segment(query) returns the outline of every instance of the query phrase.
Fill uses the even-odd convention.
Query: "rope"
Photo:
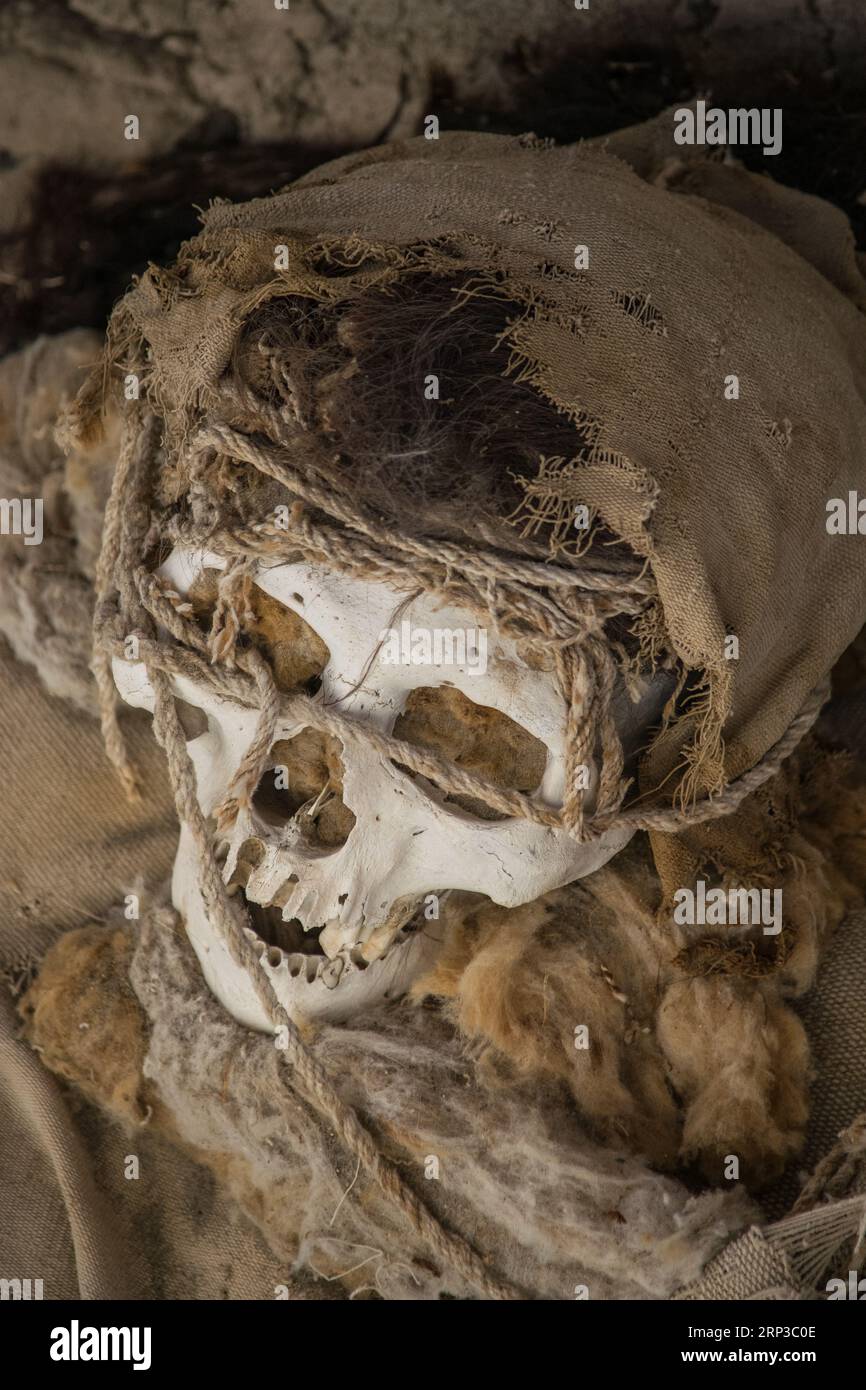
[[[498,812],[568,833],[579,843],[620,828],[673,830],[728,814],[775,772],[817,718],[827,692],[816,690],[779,742],[749,771],[718,794],[683,809],[624,809],[623,751],[611,709],[617,668],[603,628],[611,618],[642,615],[657,595],[644,565],[607,568],[589,560],[573,570],[467,545],[383,532],[376,519],[333,489],[312,439],[308,469],[301,473],[290,462],[291,425],[278,411],[256,401],[256,425],[272,436],[265,443],[213,419],[187,445],[191,464],[208,454],[243,462],[282,484],[294,498],[288,530],[268,522],[240,530],[169,523],[161,536],[210,546],[229,559],[219,584],[211,632],[206,637],[194,621],[190,603],[159,580],[145,559],[153,534],[151,511],[159,441],[157,418],[139,403],[130,403],[108,508],[97,576],[93,669],[97,682],[105,747],[131,793],[135,784],[117,718],[111,658],[127,658],[126,641],[133,633],[155,694],[155,735],[165,752],[177,811],[196,844],[202,897],[208,918],[233,960],[248,976],[271,1027],[289,1039],[282,1057],[289,1086],[301,1088],[325,1122],[436,1254],[488,1298],[511,1300],[524,1295],[495,1275],[463,1237],[448,1231],[405,1182],[301,1039],[249,941],[215,860],[213,839],[198,802],[195,774],[175,705],[171,676],[207,683],[217,694],[258,711],[257,728],[216,817],[222,831],[249,802],[263,772],[281,720],[322,730],[345,742],[362,740],[387,757],[428,778],[449,794],[477,797]],[[488,781],[427,750],[387,735],[306,695],[280,693],[264,655],[243,639],[252,620],[252,587],[258,559],[283,561],[300,551],[360,578],[374,578],[406,592],[424,588],[488,611],[500,632],[554,655],[556,676],[567,706],[565,791],[561,808]],[[587,815],[584,770],[598,746],[601,765],[594,814]],[[231,410],[249,407],[248,399],[225,387],[223,401]],[[307,506],[325,515],[325,520],[309,517]]]
[[[254,647],[237,653],[237,671],[217,670],[192,651],[139,637],[139,655],[145,666],[209,685],[213,692],[248,708],[262,708],[262,718],[249,749],[232,782],[232,798],[246,804],[262,776],[261,758],[266,758],[274,740],[272,735],[278,721],[326,732],[344,743],[360,742],[437,784],[446,794],[474,797],[506,816],[522,818],[551,829],[567,831],[583,843],[617,829],[667,831],[673,833],[692,825],[726,816],[777,772],[817,719],[828,693],[825,686],[813,693],[784,735],[751,770],[730,782],[724,793],[701,800],[686,808],[630,808],[611,814],[594,814],[580,832],[574,822],[581,792],[566,791],[562,809],[553,808],[517,790],[501,787],[433,752],[390,735],[302,694],[288,694],[277,691],[264,658]],[[126,658],[125,643],[117,637],[106,641],[106,650],[113,656]],[[191,623],[190,641],[203,640],[199,629]],[[582,750],[587,736],[585,722],[579,729]]]
[[[426,1208],[389,1161],[384,1158],[371,1134],[361,1123],[352,1107],[343,1102],[326,1072],[302,1040],[294,1022],[279,1001],[271,983],[237,917],[212,852],[210,832],[198,802],[195,774],[175,707],[170,683],[163,670],[148,670],[155,694],[154,731],[166,754],[178,815],[191,832],[198,851],[201,891],[209,921],[236,964],[247,974],[275,1034],[282,1028],[288,1045],[279,1052],[291,1087],[300,1087],[349,1152],[361,1161],[391,1203],[399,1209],[435,1253],[489,1299],[512,1300],[523,1297],[517,1289],[494,1276],[466,1240],[446,1230],[440,1221]]]
[[[235,532],[233,553],[250,559],[248,546],[269,557],[300,550],[320,556],[360,578],[373,577],[392,586],[446,592],[455,590],[476,607],[496,612],[495,589],[507,585],[508,619],[497,623],[499,630],[544,649],[553,645],[557,675],[567,707],[565,793],[560,812],[524,794],[483,780],[426,750],[418,750],[388,736],[330,719],[320,706],[297,711],[311,727],[351,739],[363,737],[382,754],[433,780],[449,794],[476,796],[499,813],[565,831],[580,844],[618,828],[672,831],[725,816],[774,774],[816,720],[829,692],[823,685],[813,692],[781,740],[745,775],[730,782],[721,792],[676,809],[610,811],[624,800],[623,752],[611,709],[616,667],[601,631],[609,617],[640,614],[656,591],[641,569],[626,577],[602,570],[574,571],[487,551],[387,532],[354,501],[349,502],[318,476],[314,456],[308,477],[286,461],[290,435],[281,414],[257,403],[256,412],[283,444],[263,443],[224,424],[211,421],[188,444],[191,459],[209,451],[242,461],[282,483],[289,491],[341,523],[345,530],[323,527],[296,510],[290,531],[264,522],[241,537]],[[585,816],[586,770],[597,740],[600,744],[601,766],[595,814],[589,819]],[[244,768],[243,787],[265,771],[266,749],[256,765]],[[222,398],[240,408],[248,399],[234,388],[222,387]],[[226,536],[210,534],[208,543],[222,547]],[[558,592],[558,602],[538,590]],[[187,527],[185,540],[195,539]]]
[[[208,919],[233,960],[246,974],[275,1034],[282,1029],[288,1045],[279,1052],[288,1086],[301,1090],[351,1155],[362,1164],[392,1205],[410,1222],[431,1251],[489,1300],[518,1300],[524,1294],[490,1270],[465,1238],[449,1231],[415,1194],[394,1165],[386,1159],[352,1107],[341,1098],[328,1075],[301,1038],[296,1026],[281,1004],[232,904],[215,858],[211,835],[197,799],[196,776],[178,716],[168,670],[204,670],[212,677],[219,673],[228,691],[242,672],[207,665],[204,654],[211,651],[211,659],[236,660],[262,701],[259,728],[247,755],[251,756],[279,711],[271,670],[257,652],[237,649],[236,621],[242,628],[246,573],[241,564],[233,569],[224,587],[210,641],[192,633],[187,604],[145,571],[139,561],[148,534],[149,494],[155,457],[155,421],[133,409],[126,418],[122,447],[107,510],[107,523],[98,573],[94,668],[111,675],[111,654],[126,654],[119,630],[133,628],[155,697],[154,732],[166,758],[177,814],[190,831],[197,851],[199,885]],[[106,749],[119,767],[129,767],[117,721],[113,684],[110,691],[113,723],[103,708],[103,728],[118,728]],[[190,640],[190,649],[170,648],[157,637],[155,619],[163,620],[176,640]],[[171,663],[164,660],[167,652],[186,655]],[[107,703],[105,684],[99,685],[100,700]]]
[[[791,1210],[792,1215],[811,1210],[824,1200],[832,1189],[842,1185],[866,1154],[866,1113],[862,1113],[844,1130],[840,1133],[835,1144],[817,1165],[803,1187]],[[866,1205],[866,1193],[860,1198]]]

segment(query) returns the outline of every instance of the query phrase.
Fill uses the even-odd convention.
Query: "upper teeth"
[[[319,944],[327,957],[336,958],[345,950],[349,950],[357,944],[357,930],[353,927],[342,924],[338,919],[327,924],[319,934]]]

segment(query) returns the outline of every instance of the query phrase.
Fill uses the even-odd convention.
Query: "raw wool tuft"
[[[808,1043],[801,1022],[771,991],[763,991],[732,977],[687,979],[670,985],[658,1013],[658,1036],[669,1065],[672,1084],[683,1099],[686,1116],[682,1144],[683,1161],[697,1160],[707,1181],[717,1186],[732,1176],[751,1184],[757,1174],[762,1186],[779,1177],[786,1163],[801,1147],[808,1117]],[[729,1157],[736,1157],[739,1166],[732,1172],[728,1165]]]
[[[92,583],[101,540],[103,512],[111,483],[119,435],[118,416],[106,416],[101,447],[91,450],[74,448],[66,459],[55,440],[55,424],[101,353],[101,337],[89,330],[74,330],[54,338],[42,337],[0,362],[0,498],[42,499],[44,538],[40,545],[25,545],[22,540],[4,536],[0,552],[0,629],[19,659],[36,666],[48,690],[93,713],[97,704],[88,667],[93,598]]]
[[[485,1077],[500,1084],[516,1077],[548,1077],[568,1088],[580,1115],[598,1139],[638,1151],[657,1167],[697,1164],[709,1182],[722,1185],[728,1155],[739,1159],[739,1180],[756,1189],[772,1183],[801,1146],[808,1116],[809,1057],[806,1035],[789,1002],[812,988],[826,939],[847,911],[862,904],[866,888],[866,790],[854,779],[848,787],[839,771],[844,759],[808,743],[779,778],[809,789],[796,835],[780,827],[786,850],[764,873],[783,890],[784,930],[768,941],[733,928],[677,927],[670,918],[645,842],[635,841],[601,872],[526,906],[511,911],[455,895],[443,913],[444,948],[433,970],[414,985],[413,996],[446,999],[450,1017],[479,1053]],[[837,835],[850,825],[850,846],[836,856]],[[575,1028],[586,1027],[586,1049],[575,1047]]]
[[[530,1297],[571,1300],[582,1283],[593,1299],[662,1298],[697,1277],[708,1257],[757,1216],[741,1190],[694,1195],[676,1181],[650,1171],[639,1160],[599,1149],[583,1135],[557,1088],[531,1083],[490,1087],[480,1083],[452,1027],[434,1010],[390,1003],[338,1027],[322,1026],[308,1033],[307,1044],[335,1078],[346,1100],[359,1107],[382,1147],[449,1228],[470,1232],[493,1265]],[[99,1093],[104,1107],[129,1123],[133,1072],[141,1066],[140,1092],[154,1105],[149,1124],[167,1132],[210,1166],[260,1228],[277,1256],[327,1280],[339,1279],[356,1295],[400,1300],[477,1297],[473,1288],[431,1256],[424,1242],[338,1144],[300,1093],[288,1091],[281,1080],[275,1043],[236,1024],[209,995],[175,913],[157,908],[140,922],[130,971],[138,1003],[128,1015],[124,1087],[115,1086],[117,1031],[109,1016],[118,1008],[116,983],[99,971],[92,987],[91,1038],[76,1026],[81,1014],[65,1009],[66,1027],[56,1027],[49,1006],[75,988],[92,963],[98,937],[109,954],[123,954],[111,932],[96,928],[73,934],[50,975],[25,997],[33,1043],[48,1046],[49,1065]],[[104,1007],[95,1006],[95,996],[105,990]]]
[[[267,724],[278,706],[273,673],[254,648],[248,580],[252,560],[315,554],[346,570],[462,597],[498,626],[552,649],[569,719],[569,772],[562,812],[480,788],[492,807],[561,826],[582,840],[618,817],[626,787],[609,701],[616,676],[651,662],[674,669],[678,692],[640,767],[641,802],[621,813],[652,832],[663,902],[705,870],[725,883],[750,885],[750,872],[778,874],[795,898],[795,862],[773,815],[787,776],[755,793],[744,811],[687,831],[688,817],[730,813],[747,790],[775,771],[815,717],[829,668],[864,621],[862,548],[826,534],[823,507],[829,488],[856,483],[863,424],[863,323],[857,311],[803,256],[747,215],[752,176],[737,171],[738,212],[640,179],[618,160],[590,145],[561,150],[496,137],[450,136],[437,143],[411,142],[343,160],[275,197],[236,208],[216,204],[171,271],[149,270],[113,316],[104,368],[138,365],[144,399],[131,410],[109,518],[97,634],[104,709],[112,697],[107,666],[132,623],[152,638],[158,621],[171,637],[147,642],[144,662],[165,691],[167,671],[207,672],[203,652],[239,666],[247,683],[211,678],[263,707],[255,746],[268,756]],[[451,294],[451,338],[487,334],[497,392],[506,379],[516,401],[550,416],[534,476],[481,408],[466,432],[483,460],[467,483],[430,421],[366,413],[363,378],[375,379],[391,308],[407,322],[444,288]],[[743,999],[781,998],[783,974],[809,981],[828,920],[806,905],[762,975],[747,984],[742,944],[667,929],[681,966],[738,980]],[[231,559],[221,627],[206,644],[156,592],[151,573],[169,543],[206,544]],[[650,1095],[664,1113],[670,1103],[652,1063],[634,1069],[618,1048],[593,1057],[621,1081],[620,1114],[605,1113],[601,1086],[586,1085],[589,1113],[639,1144]],[[558,1048],[526,1048],[524,1019],[539,995],[518,980],[528,961],[514,938],[500,949],[517,982],[506,1013],[466,1012],[470,1030],[483,1022],[518,1058],[550,1072]],[[794,1144],[799,1110],[775,1077],[772,1047],[757,1109]],[[736,348],[752,390],[735,413],[722,398],[721,363]],[[587,815],[573,773],[593,749],[603,753],[599,805]],[[591,270],[575,275],[568,229],[579,222],[595,251]],[[532,219],[493,224],[488,211],[506,196],[510,207],[532,204]],[[565,541],[575,503],[587,504],[594,521],[585,539]],[[667,1033],[690,1005],[672,971]],[[543,197],[555,204],[541,257],[533,232]],[[643,229],[640,243],[615,234],[626,206]],[[717,1142],[705,1120],[689,1131],[690,1153]],[[276,495],[291,517],[282,535],[267,514]],[[807,581],[796,555],[805,534],[816,560]],[[595,1028],[606,1038],[617,1016],[596,1005]],[[792,417],[785,450],[765,424]],[[724,660],[728,632],[740,639],[740,660]],[[466,504],[482,546],[466,543]],[[702,1085],[682,1082],[699,1113]],[[119,739],[107,721],[108,743],[121,766]],[[466,967],[485,993],[483,962]],[[275,241],[285,248],[286,268],[275,269]],[[829,594],[833,621],[816,621]],[[760,1147],[772,1169],[779,1144]],[[780,494],[791,529],[778,527]],[[573,1003],[585,1006],[578,970]],[[213,864],[202,864],[218,900]],[[755,322],[738,321],[744,299]]]
[[[678,1161],[681,1123],[676,1102],[667,1085],[664,1058],[654,1038],[654,954],[647,948],[653,925],[651,914],[637,910],[619,916],[603,909],[597,897],[577,885],[511,911],[487,903],[460,911],[449,906],[444,914],[445,950],[433,971],[413,987],[414,998],[437,997],[454,1000],[449,1014],[470,1041],[481,1046],[482,1073],[492,1083],[545,1077],[565,1085],[596,1136],[614,1147],[638,1152],[657,1167],[674,1168]]]
[[[90,926],[64,933],[43,960],[37,978],[20,1001],[19,1010],[25,1024],[25,1036],[38,1049],[43,1063],[51,1070],[78,1085],[85,1095],[129,1123],[143,1123],[149,1112],[143,1093],[143,1065],[146,1047],[146,1020],[129,983],[129,967],[135,942],[129,928]]]

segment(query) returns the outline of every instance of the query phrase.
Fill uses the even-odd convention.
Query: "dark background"
[[[0,354],[22,345],[36,334],[103,325],[114,301],[149,260],[165,264],[197,227],[198,209],[217,196],[236,200],[266,194],[328,158],[384,139],[421,133],[425,114],[437,114],[441,128],[534,133],[564,142],[616,130],[700,95],[719,106],[782,107],[783,152],[766,158],[759,148],[737,151],[749,167],[837,203],[849,215],[861,248],[866,240],[866,4],[854,0],[590,0],[591,10],[576,13],[572,0],[333,0],[292,0],[289,12],[275,13],[272,0],[50,0],[36,7],[10,0],[0,17]],[[140,115],[141,141],[123,140],[123,116]]]

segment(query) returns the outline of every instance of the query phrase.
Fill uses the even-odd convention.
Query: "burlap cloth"
[[[0,988],[0,1277],[43,1278],[46,1297],[272,1298],[278,1284],[290,1284],[293,1297],[336,1297],[337,1285],[299,1283],[206,1169],[145,1128],[130,1133],[57,1081],[23,1041],[7,981]],[[163,770],[144,717],[132,716],[134,746],[150,790],[147,813],[137,818],[108,788],[113,774],[103,754],[97,723],[46,694],[34,672],[15,661],[4,647],[0,678],[4,718],[0,732],[0,752],[7,775],[0,807],[0,835],[4,884],[0,958],[8,978],[17,982],[63,928],[116,910],[130,884],[144,877],[143,903],[171,866],[176,832]],[[866,918],[860,914],[841,926],[803,1010],[816,1064],[813,1112],[803,1162],[765,1202],[772,1219],[787,1213],[805,1175],[834,1144],[838,1132],[866,1110],[866,1063],[862,1001],[866,977]],[[797,1292],[790,1270],[779,1275],[779,1252],[753,1233],[690,1296],[739,1298],[784,1286],[784,1298]],[[837,1196],[866,1190],[866,1162]],[[141,1161],[138,1181],[124,1178],[125,1158],[133,1152]],[[63,796],[57,797],[60,775],[34,777],[35,766],[62,769]],[[84,826],[90,852],[81,853]]]
[[[309,237],[332,259],[338,246],[354,272],[376,274],[417,255],[431,267],[501,272],[526,312],[509,332],[517,366],[580,429],[583,443],[573,459],[548,462],[526,489],[526,520],[541,523],[556,547],[567,531],[576,501],[590,504],[610,529],[651,562],[664,610],[666,637],[684,668],[705,674],[705,696],[656,741],[643,771],[650,787],[679,767],[693,795],[717,789],[764,756],[861,626],[866,556],[856,537],[827,537],[823,501],[854,489],[862,477],[864,366],[863,292],[847,227],[836,213],[758,180],[711,166],[675,164],[627,134],[608,142],[643,176],[643,184],[613,155],[588,146],[552,151],[530,141],[452,136],[439,145],[416,141],[350,158],[309,176],[282,198],[210,211],[199,253],[178,277],[148,274],[115,320],[111,352],[118,356],[144,336],[155,351],[149,390],[180,438],[235,346],[238,317],[287,285],[272,276],[275,238],[292,246],[291,286],[314,295],[342,293],[310,267]],[[58,775],[68,742],[36,687],[27,699],[26,741],[10,720],[3,731],[19,749],[20,784],[6,789],[4,844],[23,845],[39,893],[63,866],[63,882],[39,907],[40,929],[49,933],[83,911],[99,917],[131,891],[130,879],[167,870],[171,849],[165,791],[153,782],[144,823],[92,784],[99,761],[95,727],[78,730],[83,747],[67,774]],[[73,1274],[82,1293],[125,1286],[111,1264],[117,1248],[102,1197],[109,1192],[129,1240],[133,1184],[117,1180],[116,1157],[87,1124],[78,1138],[58,1090],[10,1039],[3,1096],[15,1151],[6,1155],[4,1264],[28,1258],[18,1277],[54,1277],[67,1293]],[[814,1113],[811,1154],[825,1153],[839,1129],[866,1108],[860,1000],[865,968],[861,919],[852,920],[821,975],[810,1025],[822,1085],[841,1100]],[[170,1163],[148,1192],[148,1220],[162,1249],[138,1289],[216,1288],[226,1268],[196,1264],[186,1201],[180,1214],[163,1192],[175,1179]],[[749,1280],[730,1253],[720,1288],[734,1297],[764,1292],[774,1282],[796,1297],[799,1272],[766,1270]],[[674,847],[654,846],[663,880],[688,882],[689,856],[708,853],[700,829]],[[92,845],[105,839],[118,853],[103,885],[78,847],[84,823]],[[258,1296],[262,1283],[261,1247],[246,1229],[249,1276],[240,1275],[228,1296]],[[19,1174],[41,1173],[41,1225],[21,1206]],[[4,956],[10,980],[28,966],[18,930],[4,930]],[[576,244],[589,245],[593,272],[585,277],[571,268]],[[739,376],[742,396],[733,409],[720,390],[728,371]],[[33,764],[53,743],[52,777],[34,782]],[[740,662],[726,665],[722,644],[730,631],[740,640]],[[854,1161],[847,1164],[847,1193],[863,1190]],[[141,744],[137,758],[152,778],[152,755]],[[684,191],[673,217],[668,192]]]
[[[99,350],[97,334],[77,332],[38,341],[0,366],[0,495],[42,497],[45,503],[45,537],[42,546],[26,547],[14,536],[2,537],[2,628],[22,660],[0,636],[0,764],[4,770],[0,806],[0,1278],[43,1280],[44,1298],[270,1298],[277,1283],[291,1283],[294,1297],[306,1296],[255,1227],[217,1186],[210,1172],[143,1127],[133,1136],[53,1076],[23,1040],[14,1004],[45,952],[67,929],[104,922],[132,892],[140,894],[142,911],[170,873],[178,830],[163,764],[146,718],[130,712],[126,723],[142,777],[143,803],[135,808],[118,796],[116,777],[105,758],[88,667],[92,567],[98,545],[103,497],[102,461],[64,460],[53,439],[53,421]],[[126,1155],[139,1158],[140,1178],[125,1178]],[[330,1297],[328,1285],[315,1296]]]
[[[462,278],[462,296],[503,296],[514,310],[502,335],[514,379],[530,386],[574,429],[560,456],[538,459],[536,472],[522,477],[516,527],[504,475],[476,500],[475,522],[505,551],[518,530],[563,564],[574,560],[574,507],[588,505],[595,523],[647,560],[658,595],[635,623],[643,666],[671,662],[687,695],[651,743],[639,772],[644,808],[688,805],[721,792],[765,758],[810,702],[866,617],[866,552],[857,535],[828,534],[825,505],[861,483],[866,387],[866,295],[846,217],[820,201],[672,144],[672,115],[657,120],[603,140],[553,148],[535,139],[463,134],[398,142],[335,161],[267,199],[206,209],[202,231],[168,268],[149,266],[112,315],[105,356],[82,395],[73,432],[86,439],[96,432],[107,386],[134,366],[165,437],[158,490],[181,540],[202,543],[199,454],[238,458],[255,425],[221,390],[243,378],[244,337],[264,308],[286,301],[343,310],[371,290],[385,292],[423,276]],[[662,887],[669,894],[707,868],[747,883],[779,848],[777,813],[755,797],[743,817],[651,834]],[[310,455],[315,430],[297,432],[291,464],[328,485],[342,508],[365,503],[364,470]],[[383,546],[427,523],[408,487],[401,505],[396,501],[377,538]],[[438,539],[464,541],[467,520],[444,508]],[[402,553],[392,572],[408,581],[415,558]],[[243,516],[223,523],[229,537],[252,523]],[[740,382],[736,401],[724,395],[730,374]],[[114,640],[126,632],[132,615],[122,614]],[[725,649],[731,635],[739,644],[735,660]]]
[[[271,1299],[278,1284],[290,1286],[293,1298],[310,1296],[310,1282],[296,1277],[274,1256],[258,1229],[217,1185],[210,1171],[143,1127],[131,1134],[56,1079],[22,1040],[10,984],[19,986],[47,948],[67,927],[102,920],[137,886],[143,907],[171,870],[177,830],[162,763],[145,717],[128,721],[147,790],[145,809],[133,811],[117,796],[113,773],[104,756],[97,721],[46,693],[34,671],[15,661],[4,642],[0,656],[0,751],[5,780],[0,809],[0,976],[0,1278],[42,1278],[45,1298]],[[139,1178],[125,1177],[129,1154],[139,1158]],[[315,1298],[335,1297],[335,1286],[321,1285]]]
[[[857,535],[828,536],[824,503],[861,483],[866,379],[866,295],[846,218],[831,206],[703,157],[676,165],[655,145],[671,117],[603,141],[550,149],[529,138],[453,134],[393,143],[324,165],[276,196],[239,205],[216,203],[203,214],[203,230],[168,271],[151,267],[114,312],[107,363],[119,365],[137,344],[146,343],[145,387],[175,441],[209,410],[218,379],[237,351],[243,324],[262,305],[293,293],[311,302],[348,303],[367,286],[388,287],[413,274],[476,271],[478,293],[506,293],[519,308],[506,333],[514,369],[576,426],[571,458],[541,460],[537,478],[526,480],[525,517],[556,550],[574,541],[574,506],[585,503],[653,569],[670,641],[683,667],[706,674],[706,694],[655,743],[642,779],[653,788],[676,767],[693,794],[719,787],[757,762],[780,736],[863,624],[866,555]],[[725,376],[739,377],[739,400],[724,399]],[[726,635],[739,638],[739,659],[725,660]],[[287,246],[288,267],[274,272],[275,247]],[[589,269],[574,269],[578,246],[589,248]],[[92,391],[100,395],[106,378],[98,373]]]

